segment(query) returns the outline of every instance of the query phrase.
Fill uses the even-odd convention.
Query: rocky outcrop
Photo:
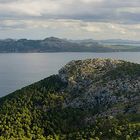
[[[59,72],[59,76],[62,80],[62,81],[67,83],[68,85],[66,89],[65,88],[65,92],[70,92],[71,96],[67,102],[65,102],[65,107],[82,108],[90,109],[94,109],[96,115],[115,115],[119,113],[129,113],[131,112],[140,113],[139,105],[140,105],[139,101],[140,99],[140,65],[132,63],[119,60],[107,59],[86,59],[88,60],[84,60],[72,61],[62,68]]]

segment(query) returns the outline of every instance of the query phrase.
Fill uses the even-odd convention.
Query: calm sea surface
[[[125,52],[120,52],[118,53],[28,53],[0,54],[0,97],[7,95],[7,94],[12,92],[25,86],[42,79],[53,74],[57,74],[58,70],[68,62],[72,60],[82,59],[91,58],[98,58],[96,57],[103,58],[112,58],[125,60],[133,62],[140,63],[140,52],[135,52],[131,53]]]

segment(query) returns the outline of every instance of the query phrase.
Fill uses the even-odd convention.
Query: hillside
[[[83,60],[72,61],[66,65],[60,70],[58,75],[54,75],[8,95],[0,99],[0,140],[13,140],[17,139],[36,140],[54,140],[52,139],[61,140],[126,140],[140,140],[140,130],[140,65],[119,60],[105,59],[89,59]]]

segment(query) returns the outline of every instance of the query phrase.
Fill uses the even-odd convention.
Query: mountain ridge
[[[40,53],[47,52],[110,52],[129,51],[139,51],[140,49],[140,47],[134,45],[135,41],[132,42],[133,45],[125,44],[123,44],[127,42],[125,41],[124,41],[122,45],[119,43],[114,45],[114,44],[110,44],[110,42],[110,40],[103,41],[91,40],[93,39],[85,40],[72,40],[62,39],[54,37],[50,37],[42,40],[36,40],[20,39],[18,40],[14,39],[10,39],[0,40],[0,53],[22,53],[27,53],[42,52]],[[105,44],[108,43],[109,43],[109,44]],[[113,42],[114,43],[114,39]],[[130,42],[129,40],[128,42]],[[112,40],[111,41],[112,43]]]

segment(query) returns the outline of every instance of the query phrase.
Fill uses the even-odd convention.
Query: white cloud
[[[48,1],[43,0],[37,1],[39,0],[24,0],[20,1],[16,1],[7,3],[1,3],[0,6],[0,11],[5,11],[14,12],[18,14],[23,14],[33,16],[40,16],[44,13],[49,13],[57,11],[59,8],[59,4],[55,4],[55,1],[47,0]]]
[[[54,36],[55,36],[55,32],[59,33],[60,35],[63,34],[64,31],[67,32],[67,36],[74,36],[71,34],[77,34],[82,38],[87,35],[89,38],[89,34],[93,34],[94,36],[99,35],[106,35],[106,37],[109,37],[116,38],[120,36],[120,37],[124,37],[126,38],[132,36],[130,35],[135,35],[136,39],[139,33],[140,29],[140,24],[130,25],[131,24],[126,25],[113,23],[99,22],[85,22],[78,20],[57,20],[51,19],[53,20],[17,20],[5,20],[1,21],[0,26],[1,27],[6,30],[6,29],[15,30],[19,29],[22,30],[41,30],[40,32],[46,31],[47,30],[50,32],[54,32]]]
[[[119,25],[115,24],[109,24],[109,26],[112,30],[121,34],[126,34],[127,32],[127,30]]]
[[[138,39],[140,28],[140,19],[138,18],[140,15],[140,0],[129,0],[125,1],[119,0],[0,0],[0,29],[3,31],[0,33],[0,37],[5,34],[5,37],[9,33],[15,30],[22,30],[21,33],[27,34],[30,30],[30,34],[36,32],[41,36],[41,34],[45,34],[45,32],[54,36],[58,34],[60,36],[77,37],[75,36],[92,38],[93,36],[97,38],[130,38],[131,34],[132,36]]]

